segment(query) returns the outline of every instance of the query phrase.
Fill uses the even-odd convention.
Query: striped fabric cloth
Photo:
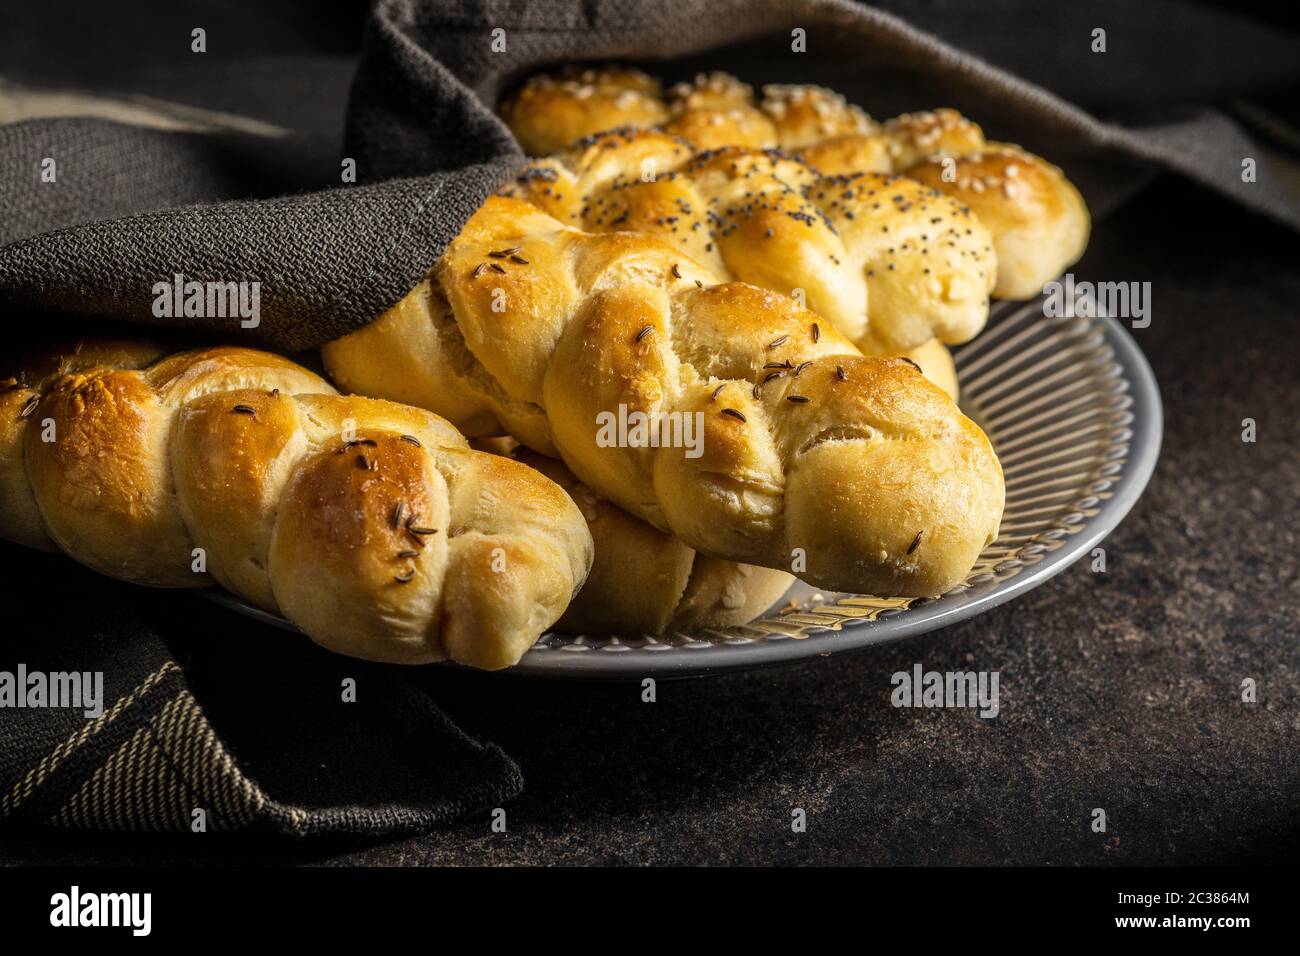
[[[74,565],[64,557],[0,545],[0,567],[21,608],[41,610],[24,620],[13,614],[0,659],[0,825],[130,832],[212,832],[250,828],[297,837],[335,833],[386,837],[419,832],[471,815],[490,823],[490,813],[522,790],[520,768],[496,746],[471,740],[415,685],[405,670],[335,656],[300,638],[218,609],[194,592],[155,591],[114,582]],[[87,689],[102,680],[95,716],[87,718],[86,698],[71,702],[35,696],[36,684],[76,671]],[[19,675],[25,676],[22,707],[4,698]]]

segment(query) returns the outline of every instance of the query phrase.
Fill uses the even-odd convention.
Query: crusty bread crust
[[[163,587],[201,587],[216,582],[264,609],[285,615],[318,643],[341,653],[373,660],[418,663],[449,658],[479,667],[498,668],[514,663],[559,616],[591,566],[591,538],[574,503],[558,486],[526,466],[474,450],[448,422],[429,412],[380,400],[340,396],[319,376],[279,356],[242,348],[214,348],[157,358],[154,349],[124,350],[92,344],[74,361],[21,370],[0,391],[0,537],[39,547],[57,547],[95,570],[127,581]]]
[[[660,239],[723,279],[734,279],[796,296],[870,354],[899,354],[937,338],[951,345],[969,340],[984,326],[997,271],[991,236],[967,206],[913,180],[875,172],[827,176],[776,151],[731,147],[699,153],[664,131],[627,129],[597,134],[525,170],[503,193],[527,199],[559,220],[591,232],[636,232]]]
[[[426,395],[476,396],[475,421],[488,417],[541,454],[559,455],[579,479],[601,496],[706,555],[793,572],[821,588],[891,595],[936,595],[959,582],[997,531],[1004,495],[1001,470],[985,435],[907,360],[866,358],[841,333],[787,296],[736,282],[719,283],[707,269],[669,246],[634,232],[594,234],[566,226],[523,200],[494,196],[474,215],[424,285],[374,326],[327,346],[322,352],[331,374],[347,388],[361,376],[383,389],[393,322],[438,326],[438,334],[420,338]],[[635,411],[703,416],[702,453],[691,458],[682,447],[606,447],[599,442],[599,416],[622,406]]]
[[[768,85],[758,97],[750,86],[722,73],[705,74],[664,91],[658,81],[639,71],[611,66],[608,70],[587,69],[561,83],[546,75],[534,77],[501,103],[501,114],[530,156],[549,157],[581,138],[617,128],[659,128],[701,150],[734,147],[784,150],[827,176],[902,173],[971,207],[990,233],[996,254],[996,298],[1033,297],[1081,256],[1089,235],[1089,215],[1080,194],[1058,168],[1021,148],[986,142],[980,126],[949,107],[906,114],[878,123],[835,91],[812,85]],[[610,84],[636,89],[635,99],[611,97],[601,109],[584,110],[581,105]],[[553,125],[550,119],[562,115],[570,119]]]

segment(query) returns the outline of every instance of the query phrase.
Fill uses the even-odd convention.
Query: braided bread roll
[[[616,130],[582,140],[570,151],[532,164],[506,192],[529,200],[561,221],[589,231],[636,231],[662,239],[720,277],[739,280],[786,294],[802,289],[808,307],[829,320],[867,354],[895,354],[919,347],[936,338],[948,343],[966,342],[984,326],[996,271],[989,232],[960,203],[910,180],[876,173],[828,177],[776,152],[731,147],[699,154],[681,140],[654,130]]]
[[[747,623],[772,606],[791,586],[794,576],[779,570],[733,562],[700,553],[677,538],[624,511],[587,487],[559,460],[540,410],[511,402],[472,365],[444,297],[427,281],[369,326],[323,349],[331,375],[344,387],[359,394],[380,395],[408,404],[440,409],[475,439],[472,446],[497,454],[510,455],[543,473],[571,495],[587,522],[596,548],[590,573],[555,628],[579,633],[656,634],[705,628],[722,628]],[[501,422],[511,422],[516,434],[528,434],[531,445],[546,450],[545,456],[497,435],[505,429]],[[942,378],[942,367],[932,365],[928,374]]]
[[[733,561],[791,571],[821,588],[893,595],[936,595],[960,581],[997,530],[1005,492],[1000,468],[985,435],[908,361],[862,357],[847,339],[786,296],[739,283],[718,284],[707,270],[667,245],[632,233],[591,234],[564,225],[523,200],[494,196],[472,217],[428,279],[383,319],[323,349],[328,370],[344,388],[385,394],[400,374],[414,374],[419,382],[399,387],[466,427],[502,426],[535,451],[560,457],[596,493],[699,551]],[[671,445],[628,447],[603,441],[601,419],[622,406],[628,413],[698,415],[704,432],[699,458]]]
[[[996,298],[1031,298],[1081,256],[1089,235],[1089,215],[1080,194],[1057,167],[1016,146],[987,142],[979,126],[952,109],[908,113],[881,123],[831,90],[811,85],[767,85],[759,101],[750,86],[724,73],[701,75],[692,83],[675,84],[666,95],[658,82],[636,70],[613,68],[535,76],[501,103],[500,113],[530,155],[547,156],[574,142],[560,137],[575,134],[586,136],[619,127],[658,126],[706,151],[726,147],[781,148],[828,176],[900,172],[971,207],[991,233],[997,262]],[[549,123],[559,113],[570,118],[562,126]]]
[[[242,348],[214,348],[158,358],[157,349],[91,342],[54,361],[27,367],[0,386],[0,536],[34,547],[62,550],[100,573],[137,583],[163,587],[203,587],[215,582],[265,610],[282,614],[318,643],[337,652],[372,660],[417,664],[449,658],[486,669],[510,666],[557,619],[591,566],[591,539],[580,513],[562,489],[523,465],[472,450],[450,423],[426,411],[372,399],[339,396],[317,375],[279,356]]]

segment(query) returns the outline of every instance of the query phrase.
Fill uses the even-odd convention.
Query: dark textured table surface
[[[1108,569],[1099,575],[1083,562],[1019,599],[950,629],[882,648],[758,672],[659,684],[657,703],[641,703],[639,686],[551,683],[428,669],[421,680],[464,728],[500,743],[524,769],[527,790],[508,807],[508,832],[492,833],[486,817],[434,834],[386,844],[265,842],[237,836],[167,837],[4,834],[0,862],[277,862],[412,864],[559,863],[1181,864],[1289,861],[1300,845],[1300,579],[1297,575],[1297,493],[1300,488],[1300,355],[1295,332],[1300,289],[1300,239],[1187,184],[1165,180],[1098,227],[1077,278],[1152,282],[1151,327],[1133,333],[1159,376],[1166,417],[1162,456],[1146,495],[1105,545]],[[889,676],[916,663],[930,670],[999,670],[1002,713],[987,721],[969,711],[894,709]],[[791,809],[806,810],[807,832],[791,832]],[[1241,702],[1246,677],[1258,683],[1258,702]],[[1258,441],[1242,442],[1244,418],[1257,421]],[[1094,807],[1107,814],[1106,833],[1092,831]]]

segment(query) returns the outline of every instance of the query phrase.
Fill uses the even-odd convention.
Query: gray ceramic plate
[[[986,549],[965,582],[938,599],[890,598],[819,592],[799,582],[767,615],[743,627],[651,637],[546,634],[508,674],[591,679],[693,676],[837,653],[924,633],[967,618],[1040,585],[1094,548],[1121,520],[1137,500],[1153,472],[1162,436],[1162,412],[1154,374],[1128,332],[1113,318],[1044,318],[1041,299],[1028,303],[996,303],[987,330],[955,353],[964,411],[986,430],[1005,469],[1007,500],[1000,537]],[[228,607],[292,631],[294,626],[220,590],[202,592]]]

